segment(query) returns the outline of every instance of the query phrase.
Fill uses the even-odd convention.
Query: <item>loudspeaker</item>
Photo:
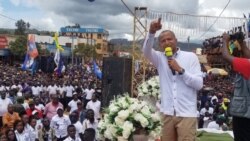
[[[102,107],[106,107],[108,106],[110,102],[115,96],[120,95],[126,92],[127,92],[130,94],[131,94],[132,72],[132,59],[130,58],[110,57],[104,57],[103,60],[103,68],[102,73],[103,71],[102,84],[102,97],[101,99]]]

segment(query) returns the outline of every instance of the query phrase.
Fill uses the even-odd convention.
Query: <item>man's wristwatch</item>
[[[177,74],[182,75],[185,73],[185,69],[182,68],[180,72]]]

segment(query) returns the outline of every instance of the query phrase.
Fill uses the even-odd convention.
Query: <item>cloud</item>
[[[90,2],[87,0],[39,0],[36,1],[32,0],[9,0],[13,5],[18,6],[30,7],[38,9],[42,14],[38,15],[40,16],[27,17],[31,24],[37,25],[44,30],[50,30],[57,31],[60,27],[70,25],[77,23],[84,27],[102,27],[106,29],[110,32],[110,38],[121,37],[126,37],[131,39],[133,31],[133,17],[128,10],[123,4],[121,0],[95,0],[94,2]],[[123,0],[129,8],[133,11],[135,6],[142,7],[146,7],[150,10],[154,10],[156,12],[172,12],[182,14],[204,15],[217,16],[219,15],[221,11],[229,0],[187,0],[169,0]],[[235,1],[231,0],[231,2],[227,8],[224,12],[222,16],[233,16],[242,17],[242,13],[248,14],[249,4],[248,0]],[[179,28],[190,28],[191,24],[183,23],[178,23],[183,25]],[[189,21],[194,25],[198,21]],[[212,31],[217,29],[213,28]],[[24,17],[27,15],[23,15]],[[1,5],[0,8],[1,11]]]

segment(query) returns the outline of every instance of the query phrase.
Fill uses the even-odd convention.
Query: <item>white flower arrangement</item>
[[[138,134],[139,132],[137,131],[143,131],[144,134],[147,134],[148,137],[153,140],[159,137],[161,132],[161,128],[162,126],[161,121],[160,114],[153,111],[151,107],[146,102],[138,100],[139,99],[128,97],[130,96],[126,95],[122,97],[118,97],[114,99],[106,110],[105,109],[104,117],[100,122],[98,126],[99,134],[99,138],[106,138],[112,141],[122,140],[117,138],[121,138],[127,141],[131,139],[134,134]]]
[[[145,96],[154,97],[156,99],[160,99],[160,91],[159,76],[155,76],[146,81],[140,84],[137,89],[138,91],[138,96],[141,97]]]

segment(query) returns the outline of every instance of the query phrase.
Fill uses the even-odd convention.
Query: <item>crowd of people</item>
[[[85,65],[69,67],[64,74],[63,78],[59,78],[54,75],[48,75],[39,70],[33,77],[29,71],[23,71],[19,68],[0,63],[0,91],[1,95],[0,102],[0,113],[1,141],[5,140],[10,141],[64,141],[62,140],[71,141],[73,140],[78,141],[82,140],[85,141],[92,141],[96,139],[98,122],[101,117],[100,110],[101,112],[101,104],[100,100],[101,92],[101,82],[92,72],[90,63],[86,63]]]
[[[198,98],[197,112],[198,122],[198,128],[210,128],[220,130],[230,130],[232,129],[231,125],[232,119],[228,112],[228,107],[230,103],[230,100],[233,94],[233,85],[232,76],[224,76],[214,75],[210,73],[204,76],[204,84],[203,89],[199,91]]]

